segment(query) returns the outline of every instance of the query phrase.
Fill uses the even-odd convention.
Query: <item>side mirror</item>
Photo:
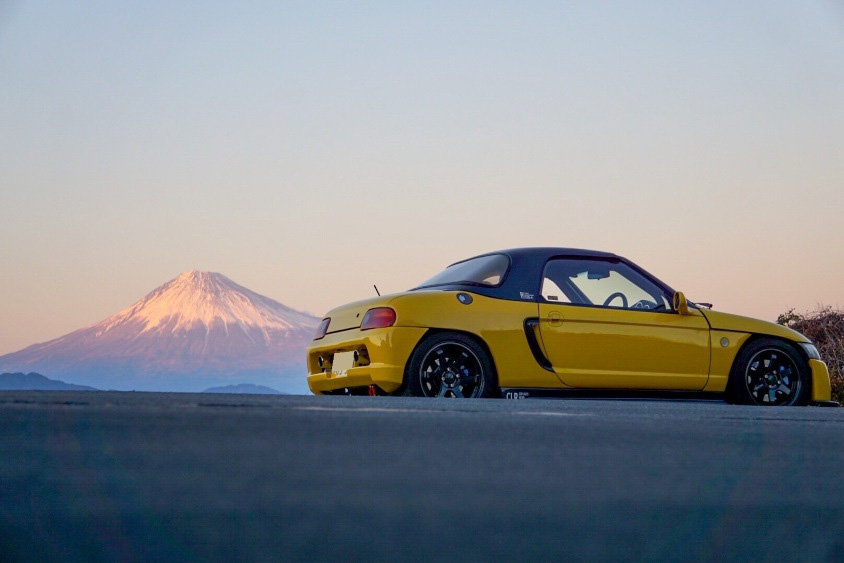
[[[688,303],[683,293],[678,291],[674,294],[673,299],[673,307],[676,312],[681,315],[689,315],[690,313]]]

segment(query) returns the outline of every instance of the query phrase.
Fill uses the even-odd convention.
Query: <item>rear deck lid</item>
[[[387,306],[392,296],[385,296],[383,297],[375,298],[356,302],[333,309],[325,316],[331,319],[328,329],[328,334],[352,329],[359,328],[366,312],[370,309],[377,307]]]

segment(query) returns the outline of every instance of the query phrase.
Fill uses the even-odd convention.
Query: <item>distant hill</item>
[[[91,387],[66,383],[62,381],[50,379],[40,374],[32,372],[27,374],[21,373],[6,373],[0,374],[0,390],[57,390],[96,391],[97,389]]]
[[[208,388],[202,392],[207,393],[244,394],[284,394],[279,391],[265,386],[250,384],[238,384]]]

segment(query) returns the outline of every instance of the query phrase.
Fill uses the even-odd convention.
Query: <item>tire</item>
[[[784,341],[768,338],[761,338],[750,342],[737,356],[731,376],[731,389],[729,394],[740,404],[771,406],[791,406],[807,404],[810,395],[811,379],[807,363],[793,346]]]
[[[405,396],[456,398],[478,398],[491,396],[494,388],[493,365],[487,352],[474,339],[459,333],[435,333],[424,338],[413,352],[407,365],[405,373]]]

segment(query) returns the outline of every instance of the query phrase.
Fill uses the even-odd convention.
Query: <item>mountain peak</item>
[[[194,291],[214,291],[214,286],[225,285],[236,285],[232,281],[221,274],[214,272],[195,270],[196,269],[184,272],[177,277],[163,285],[162,288],[171,286],[171,289]]]
[[[219,273],[190,270],[165,283],[131,306],[102,321],[46,343],[34,345],[18,352],[0,357],[0,370],[5,371],[36,371],[101,388],[159,390],[196,390],[214,386],[244,382],[277,385],[282,375],[293,389],[304,390],[304,350],[311,339],[319,319],[243,287]]]
[[[216,279],[227,279],[224,275],[214,272],[204,271],[193,269],[182,273],[172,281],[193,282],[201,282]]]
[[[176,279],[195,279],[205,277],[209,277],[213,275],[213,272],[202,271],[195,269],[191,269],[193,270],[186,271],[180,274]]]
[[[222,325],[227,331],[229,326],[248,328],[286,330],[305,327],[310,328],[313,324],[313,317],[293,309],[241,286],[220,273],[190,270],[164,284],[130,307],[99,323],[100,332],[107,332],[116,327],[137,322],[143,324],[142,332],[187,330],[203,324],[206,331],[216,325]]]

